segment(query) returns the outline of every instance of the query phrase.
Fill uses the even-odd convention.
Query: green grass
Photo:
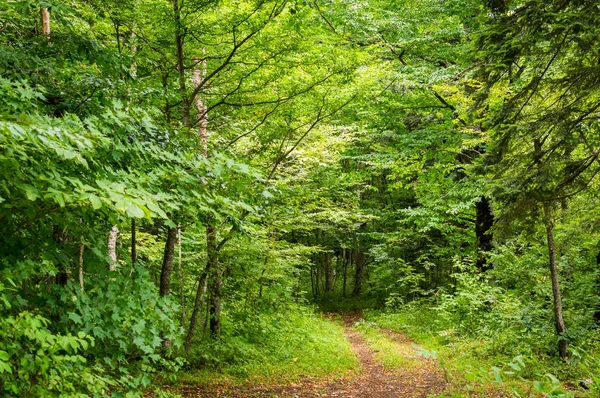
[[[179,377],[179,383],[188,384],[209,384],[216,383],[239,384],[249,381],[264,383],[283,383],[292,382],[306,376],[318,377],[329,376],[337,376],[358,370],[358,361],[352,350],[349,342],[345,339],[341,325],[320,315],[311,313],[297,313],[277,318],[280,327],[257,342],[255,338],[247,338],[225,339],[224,344],[234,345],[240,354],[235,358],[219,363],[211,364],[186,371]],[[210,349],[210,343],[199,348]],[[267,323],[273,319],[265,319]]]
[[[356,325],[356,329],[360,331],[368,346],[375,351],[375,355],[376,359],[389,369],[412,368],[416,366],[419,362],[415,350],[410,343],[404,344],[399,343],[392,338],[381,331],[371,323],[367,322],[360,322]]]
[[[435,352],[451,383],[449,390],[443,397],[487,397],[500,396],[563,397],[596,397],[597,392],[585,391],[575,388],[576,381],[570,383],[573,388],[568,391],[564,386],[552,382],[547,373],[563,376],[568,368],[572,368],[576,365],[568,365],[556,360],[541,360],[533,358],[523,358],[524,366],[515,363],[514,358],[497,354],[489,355],[487,348],[490,342],[483,339],[458,337],[450,330],[438,333],[433,326],[435,322],[435,313],[426,309],[411,308],[411,310],[392,314],[379,311],[366,311],[363,315],[366,320],[365,324],[370,325],[365,332],[366,338],[371,340],[372,348],[376,347],[390,356],[391,366],[395,364],[394,354],[389,352],[393,349],[385,335],[376,332],[377,327],[403,333],[429,352]],[[534,387],[534,381],[538,382],[539,392]],[[522,370],[516,371],[512,366],[516,366]],[[564,391],[564,395],[560,395],[558,391]],[[549,394],[554,389],[555,395]],[[509,395],[516,393],[521,395]]]

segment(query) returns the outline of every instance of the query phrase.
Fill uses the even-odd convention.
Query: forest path
[[[309,397],[380,398],[405,397],[410,398],[425,397],[443,392],[447,386],[443,372],[436,361],[419,356],[411,341],[404,335],[386,330],[381,331],[393,340],[395,347],[403,358],[402,366],[396,369],[388,369],[377,359],[377,353],[366,342],[361,333],[353,326],[361,318],[359,313],[343,314],[344,332],[360,362],[360,369],[357,375],[333,379],[306,378],[292,384],[282,385],[249,384],[238,386],[227,386],[219,385],[181,388],[176,391],[186,397],[296,397],[300,398]]]
[[[329,387],[327,395],[320,396],[365,398],[376,397],[388,398],[395,397],[426,397],[431,394],[438,394],[444,391],[446,384],[443,372],[436,361],[419,356],[413,342],[404,335],[387,330],[381,330],[394,341],[395,348],[403,358],[402,366],[395,369],[388,369],[379,361],[377,353],[368,345],[360,332],[354,326],[360,319],[360,313],[349,313],[343,315],[345,334],[360,362],[360,374],[352,379],[343,379],[333,383]]]

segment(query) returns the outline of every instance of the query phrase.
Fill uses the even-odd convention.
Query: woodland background
[[[588,0],[350,0],[55,0],[2,0],[0,8],[0,390],[5,396],[133,396],[178,377],[325,374],[353,367],[335,326],[321,317],[318,312],[364,309],[365,322],[405,331],[444,357],[449,375],[470,388],[480,382],[514,380],[550,397],[600,392],[600,217],[598,212],[600,135],[600,3]]]

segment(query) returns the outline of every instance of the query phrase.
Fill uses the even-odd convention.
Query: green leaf
[[[165,222],[165,226],[166,225],[170,228],[175,228],[178,226],[171,220],[166,220]]]
[[[135,218],[143,218],[145,214],[144,215],[144,211],[141,208],[134,204],[131,204],[127,209],[127,213],[130,217]]]
[[[68,317],[76,324],[80,324],[82,323],[82,319],[78,314],[71,312],[69,312]]]
[[[93,194],[91,194],[89,198],[89,199],[94,210],[97,210],[101,208],[102,207],[102,203],[101,199],[97,196]]]
[[[10,373],[12,372],[12,368],[11,367],[8,363],[2,362],[0,360],[0,373]]]
[[[275,196],[269,192],[270,191],[265,190],[263,191],[262,192],[262,196],[268,199],[272,198]]]
[[[27,199],[31,201],[35,201],[40,195],[39,190],[33,186],[24,184],[20,184],[19,187],[24,190],[26,195]]]

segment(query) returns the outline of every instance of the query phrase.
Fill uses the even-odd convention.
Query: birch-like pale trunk
[[[203,154],[206,158],[208,155],[208,150],[207,146],[208,140],[207,130],[208,122],[208,109],[201,96],[197,95],[195,99],[195,103],[197,111],[199,117],[198,132],[198,137],[202,148]],[[205,60],[200,63],[203,69],[197,68],[199,67],[194,68],[193,80],[195,88],[199,87],[203,79],[206,75],[206,62]]]
[[[218,261],[218,250],[216,242],[216,229],[210,219],[207,223],[207,263],[205,273],[212,276],[212,282],[210,286],[211,299],[210,300],[210,330],[213,335],[220,335],[221,331],[221,300],[222,274],[220,271]],[[199,117],[198,134],[204,156],[208,158],[208,133],[207,129],[208,121],[208,108],[199,94],[195,99],[196,109]],[[206,60],[199,63],[203,66],[200,70],[197,66],[194,70],[194,84],[195,88],[199,87],[206,73]],[[199,283],[197,294],[202,294],[201,279]],[[192,334],[196,324],[190,326],[190,330]],[[202,300],[197,297],[196,302],[201,303]]]
[[[118,235],[119,231],[118,227],[115,224],[111,229],[109,234],[108,245],[108,252],[110,260],[109,267],[109,271],[115,271],[117,266],[117,259],[116,248]]]
[[[78,271],[79,281],[80,286],[82,293],[84,290],[84,284],[83,263],[83,257],[85,245],[82,243],[80,244],[79,253],[79,273]]]
[[[50,14],[48,9],[44,7],[42,8],[41,9],[41,16],[42,30],[42,34],[47,37],[49,37],[50,33]]]
[[[193,308],[185,344],[186,352],[190,349],[203,300],[203,297],[207,289],[208,279],[213,279],[210,288],[211,298],[209,304],[210,319],[209,321],[212,334],[220,334],[221,328],[220,322],[221,304],[221,288],[222,284],[221,277],[218,266],[218,255],[217,234],[216,229],[210,219],[206,224],[207,258],[207,262],[204,270],[198,278],[196,295]],[[204,157],[208,157],[208,133],[207,129],[208,121],[208,108],[199,94],[195,99],[196,109],[199,117],[198,136]],[[199,87],[206,73],[206,61],[196,63],[202,65],[202,69],[196,67],[194,70],[194,82],[195,88]]]

